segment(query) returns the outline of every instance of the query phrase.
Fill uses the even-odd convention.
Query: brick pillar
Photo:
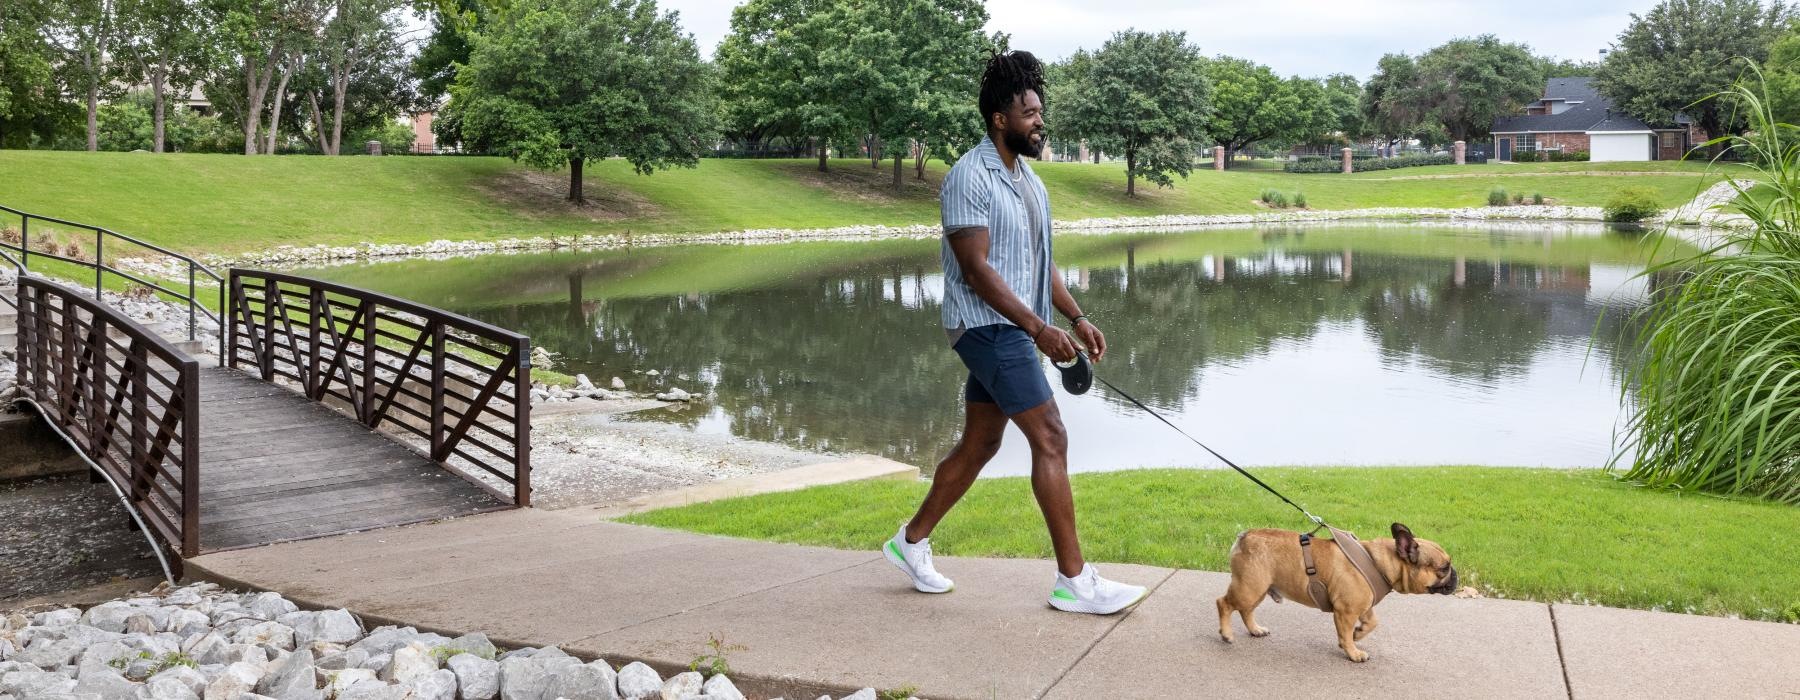
[[[1466,145],[1465,141],[1459,140],[1454,142],[1454,161],[1455,165],[1466,165]]]
[[[1213,150],[1214,164],[1214,169],[1220,171],[1224,170],[1226,166],[1225,159],[1225,149],[1221,146],[1215,146]]]
[[[1348,174],[1353,172],[1352,155],[1352,149],[1347,147],[1342,149],[1341,148],[1342,170],[1343,173]]]

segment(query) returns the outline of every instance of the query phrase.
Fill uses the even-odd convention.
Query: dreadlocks
[[[1028,51],[1012,51],[1005,53],[996,53],[991,56],[983,73],[978,103],[984,125],[987,129],[992,130],[991,116],[997,112],[1005,112],[1012,104],[1014,99],[1020,97],[1028,90],[1036,92],[1040,100],[1044,99],[1045,85],[1042,63]]]

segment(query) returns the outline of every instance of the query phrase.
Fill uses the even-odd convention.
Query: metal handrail
[[[264,381],[291,380],[312,400],[339,404],[370,429],[387,425],[429,444],[422,455],[519,507],[530,506],[530,396],[531,344],[527,336],[455,313],[389,295],[317,279],[269,271],[235,268],[229,270],[228,344],[227,367],[251,366]],[[480,471],[511,486],[511,494],[495,489],[477,477]]]
[[[220,364],[224,364],[225,346],[225,278],[194,258],[132,236],[121,234],[106,228],[58,218],[39,215],[0,205],[0,211],[18,216],[20,220],[20,242],[16,245],[0,239],[0,256],[22,273],[29,273],[31,258],[35,256],[72,264],[94,270],[94,297],[101,300],[105,275],[109,273],[129,281],[161,292],[184,302],[188,308],[187,340],[196,340],[198,317],[203,315],[218,326],[218,352]],[[109,265],[105,261],[105,244],[109,237],[174,258],[187,265],[187,289],[186,294]],[[90,261],[56,254],[46,250],[35,251],[31,250],[30,223],[34,221],[94,231],[94,260]],[[218,286],[218,313],[209,310],[197,300],[197,278],[203,274]],[[19,253],[18,259],[6,253],[10,250]]]

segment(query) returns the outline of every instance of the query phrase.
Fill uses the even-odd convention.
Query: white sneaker
[[[1053,590],[1048,601],[1051,606],[1061,611],[1105,615],[1116,613],[1140,602],[1148,594],[1145,587],[1119,583],[1100,577],[1092,564],[1087,564],[1078,576],[1070,578],[1058,573]]]
[[[927,593],[945,593],[954,589],[954,582],[935,571],[932,561],[932,551],[928,537],[916,543],[907,543],[903,524],[897,534],[883,545],[882,551],[886,559],[908,575],[915,589]]]

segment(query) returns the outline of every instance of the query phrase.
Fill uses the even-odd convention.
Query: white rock
[[[615,390],[622,390],[626,389],[625,383],[620,377],[614,376],[611,381],[611,388]]]
[[[576,374],[576,388],[582,390],[588,390],[596,388],[586,374]]]
[[[136,696],[138,700],[200,700],[198,694],[186,684],[175,678],[153,678],[139,689]]]
[[[406,683],[419,676],[429,674],[438,668],[430,647],[420,642],[413,642],[395,651],[389,664],[380,675],[381,680],[391,683]]]
[[[113,632],[124,632],[126,619],[139,612],[127,603],[122,601],[111,601],[95,606],[82,615],[81,622],[103,630]]]
[[[660,676],[650,667],[640,662],[632,662],[618,670],[616,682],[620,697],[626,700],[634,700],[660,695],[663,689],[663,682]]]
[[[75,624],[84,615],[79,608],[64,608],[56,610],[39,613],[33,616],[29,624],[44,627],[57,627]],[[18,629],[24,626],[13,623],[6,628]]]
[[[689,696],[701,694],[703,686],[703,678],[698,672],[690,671],[675,675],[662,684],[660,691],[662,700],[683,700]]]
[[[706,680],[701,689],[703,694],[714,700],[745,700],[745,697],[725,675],[717,674]]]
[[[260,667],[244,662],[229,664],[221,675],[209,683],[203,693],[205,700],[233,700],[253,691],[264,673]]]
[[[38,670],[9,671],[0,675],[0,694],[11,694],[24,698],[34,698],[45,695],[70,693],[76,685],[76,681],[61,674]]]
[[[493,644],[484,633],[476,632],[458,637],[444,646],[462,653],[468,653],[486,659],[493,659],[499,650]]]
[[[876,691],[872,688],[864,688],[856,692],[841,699],[842,700],[877,700],[878,697]]]
[[[652,376],[658,376],[661,374],[659,370],[651,369],[646,372],[647,375]]]
[[[565,700],[616,700],[618,696],[615,683],[616,673],[602,661],[564,669],[558,672],[549,685],[547,697]]]
[[[359,682],[377,680],[376,672],[365,669],[356,668],[336,671],[326,671],[322,673],[330,680],[325,687],[329,694],[335,696],[343,693]]]
[[[343,651],[320,656],[316,663],[317,667],[323,670],[342,670],[352,668],[361,668],[369,656],[368,652],[362,649],[352,648]]]
[[[293,628],[278,622],[269,621],[256,624],[243,629],[236,633],[233,638],[234,643],[246,644],[269,645],[289,652],[295,649],[295,637]]]
[[[28,647],[13,656],[12,660],[32,665],[42,669],[53,669],[73,662],[84,648],[78,641],[61,639],[35,638]]]
[[[298,607],[293,603],[272,592],[263,592],[255,595],[245,603],[245,607],[252,615],[264,620],[274,620],[286,614],[297,611]]]
[[[154,684],[161,680],[172,680],[183,684],[196,696],[202,693],[208,682],[203,674],[197,669],[184,665],[177,664],[159,672],[149,679],[148,684]]]
[[[455,674],[462,698],[466,700],[489,700],[499,693],[500,667],[498,662],[482,658],[473,654],[463,653],[451,657],[445,665]]]
[[[111,663],[115,660],[135,656],[128,645],[117,642],[101,642],[90,646],[83,650],[77,661],[77,679],[84,679],[91,673],[118,673]]]
[[[304,646],[316,641],[340,644],[347,644],[355,641],[363,636],[363,628],[353,615],[346,610],[338,609],[322,611],[312,615],[294,627],[296,645]]]
[[[403,685],[407,690],[409,700],[455,700],[459,682],[453,671],[440,669],[414,678]]]
[[[205,630],[211,623],[210,618],[205,614],[193,610],[179,609],[170,614],[168,620],[163,627],[163,631],[178,633],[184,636]]]
[[[268,672],[257,684],[257,692],[282,700],[309,700],[316,695],[316,671],[313,658],[310,651],[302,650],[293,653],[273,665]]]
[[[189,586],[174,590],[162,600],[165,605],[195,605],[202,601],[201,590],[194,586]]]
[[[359,683],[337,696],[336,700],[406,700],[409,692],[405,686],[388,684],[378,680],[365,681]]]
[[[125,678],[115,669],[104,668],[84,670],[72,692],[78,694],[93,694],[104,700],[129,700],[135,696],[141,686]]]

